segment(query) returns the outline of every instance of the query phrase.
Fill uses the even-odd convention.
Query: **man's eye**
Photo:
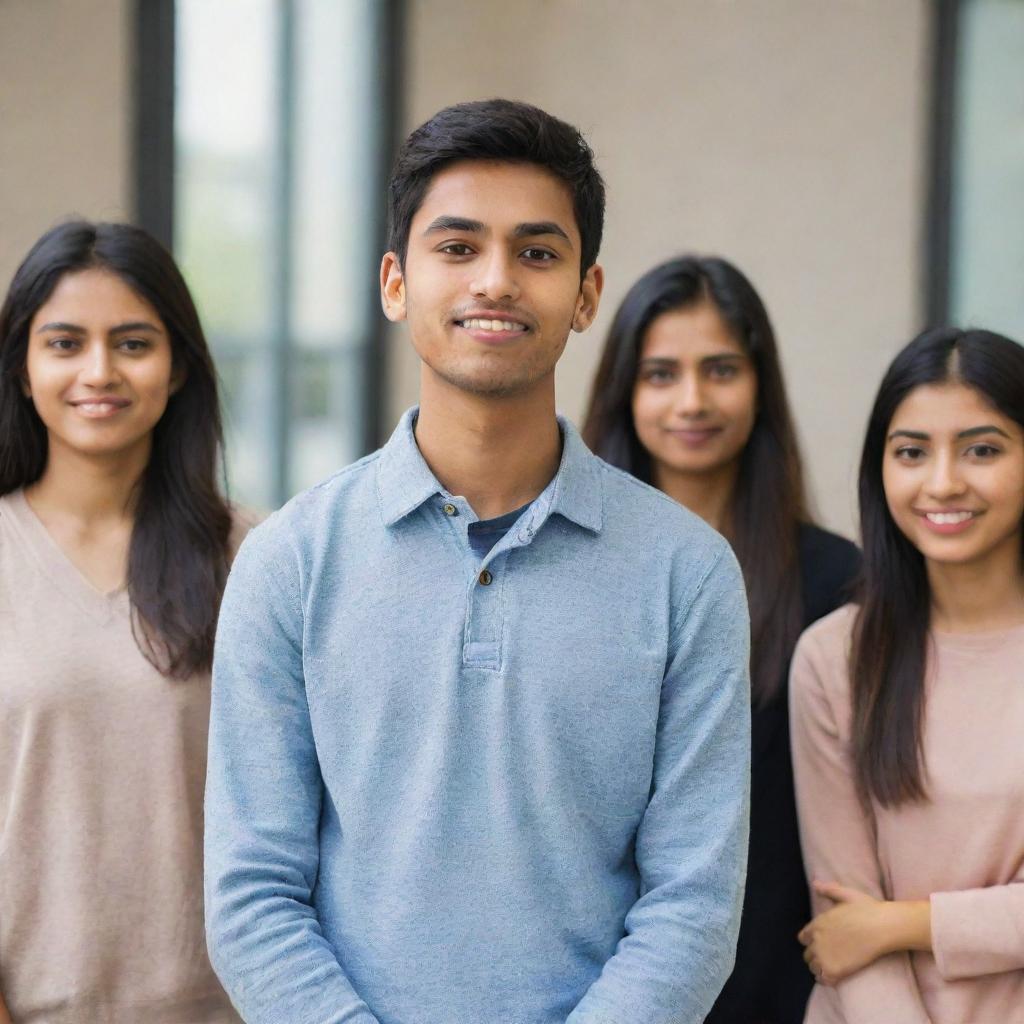
[[[557,259],[557,255],[548,250],[532,247],[523,251],[522,256],[528,260],[537,261],[551,261]]]
[[[470,247],[464,243],[449,243],[440,247],[439,251],[447,255],[460,256],[468,255],[473,251]]]

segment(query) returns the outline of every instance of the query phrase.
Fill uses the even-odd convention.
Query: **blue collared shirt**
[[[206,814],[206,898],[212,963],[248,1024],[698,1024],[732,969],[746,856],[749,758],[748,624],[742,578],[728,545],[703,522],[663,495],[592,456],[570,424],[560,420],[564,450],[556,477],[483,559],[472,551],[466,528],[478,519],[465,499],[445,492],[417,450],[411,409],[385,447],[296,498],[248,536],[229,576],[216,643]]]

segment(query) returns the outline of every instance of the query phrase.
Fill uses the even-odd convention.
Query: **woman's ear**
[[[187,370],[184,366],[172,367],[172,372],[169,387],[169,396],[172,396],[178,392],[186,381],[188,375]]]

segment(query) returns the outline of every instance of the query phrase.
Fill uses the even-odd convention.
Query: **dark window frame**
[[[134,220],[173,251],[175,176],[175,0],[134,0],[133,16],[136,45],[133,78],[132,172]],[[404,0],[381,0],[373,5],[375,21],[373,28],[379,78],[376,84],[377,110],[382,128],[373,175],[379,186],[372,233],[378,244],[365,258],[375,261],[384,250],[386,234],[385,202],[387,180],[400,134],[405,15]],[[390,430],[387,407],[386,325],[382,320],[376,295],[370,295],[368,323],[372,325],[362,348],[364,399],[359,428],[362,453],[380,447]],[[288,398],[293,371],[286,339],[287,324],[285,314],[290,283],[289,267],[283,263],[275,269],[280,292],[276,297],[274,364],[277,394],[274,429],[277,453],[273,468],[275,499],[285,500],[290,402]],[[288,114],[292,100],[291,81],[283,82],[278,109],[280,149],[276,155],[275,170],[281,209],[275,228],[277,253],[288,252],[279,239],[287,236],[290,222],[288,197],[291,186],[290,142],[292,134]],[[287,72],[294,62],[295,0],[277,0],[277,13],[282,26],[280,61]]]
[[[930,326],[939,326],[948,322],[950,310],[952,222],[955,183],[954,178],[957,72],[957,60],[963,0],[933,0],[932,31],[932,88],[929,151],[930,167],[925,246],[924,287],[926,323]]]

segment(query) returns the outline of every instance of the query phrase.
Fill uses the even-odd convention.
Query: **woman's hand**
[[[815,977],[822,984],[833,985],[885,955],[901,950],[931,950],[929,901],[884,901],[832,882],[813,882],[815,892],[833,901],[835,906],[814,918],[797,936],[805,948],[804,958]]]

